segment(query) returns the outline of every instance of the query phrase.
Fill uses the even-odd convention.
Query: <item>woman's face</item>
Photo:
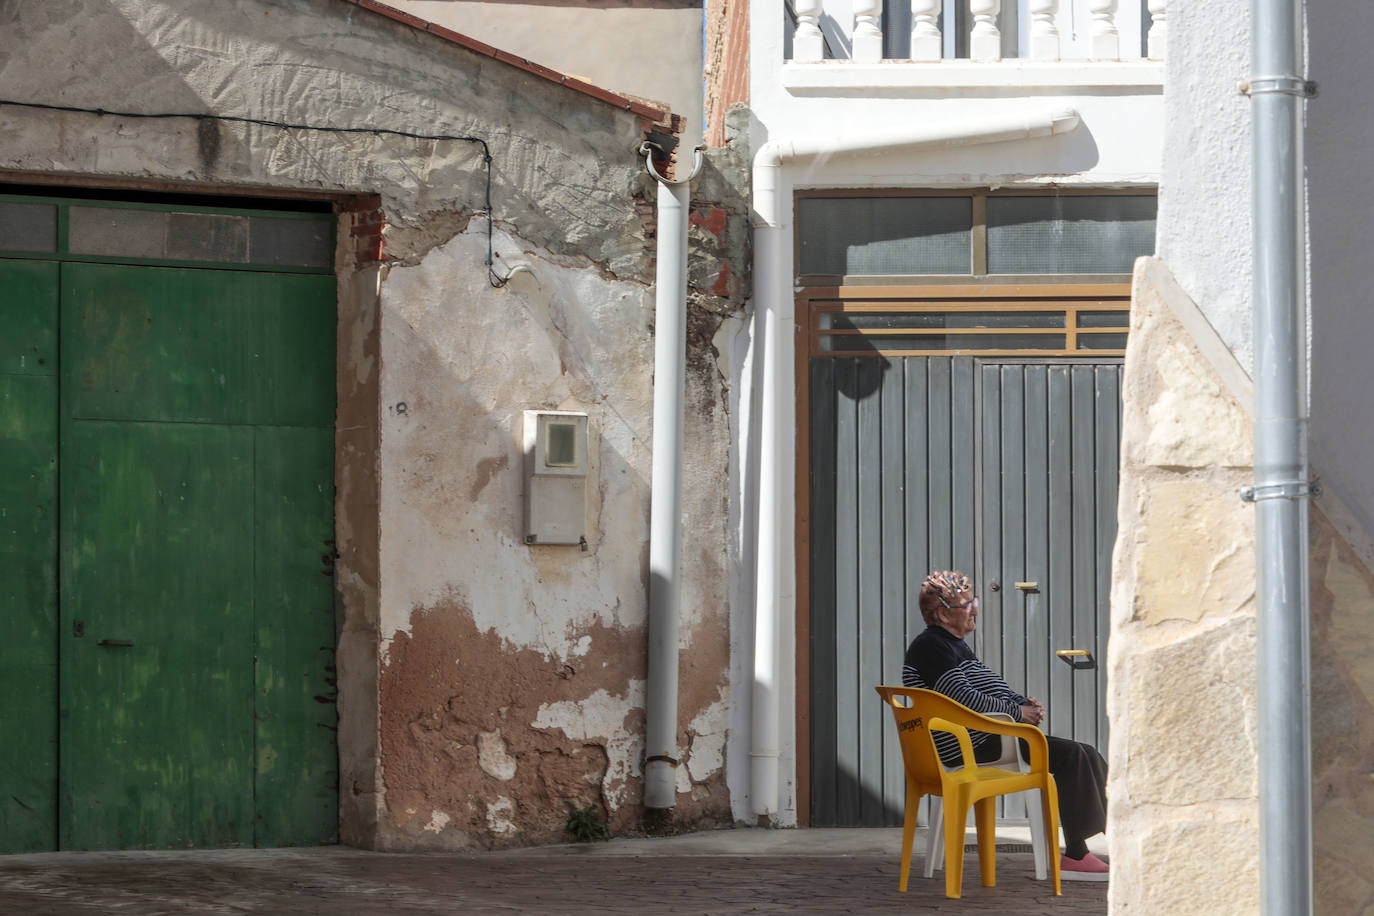
[[[970,590],[957,594],[953,600],[943,600],[939,608],[939,617],[944,628],[959,638],[965,638],[975,630],[979,603]]]

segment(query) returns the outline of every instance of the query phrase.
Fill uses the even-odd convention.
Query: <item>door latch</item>
[[[1084,649],[1064,649],[1056,651],[1056,656],[1069,665],[1073,670],[1089,670],[1094,669],[1098,666],[1090,650]]]
[[[111,647],[134,647],[134,641],[126,639],[107,639],[100,639],[97,644],[100,646]]]

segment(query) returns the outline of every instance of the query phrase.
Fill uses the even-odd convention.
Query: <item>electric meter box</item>
[[[586,525],[586,482],[588,474],[588,416],[584,413],[559,411],[525,410],[524,415],[524,447],[526,467],[525,510],[525,540],[527,544],[584,545]]]

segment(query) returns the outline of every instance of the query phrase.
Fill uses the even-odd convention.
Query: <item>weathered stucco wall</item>
[[[1142,259],[1136,269],[1124,391],[1121,481],[1109,651],[1110,779],[1109,840],[1116,863],[1110,894],[1112,912],[1195,913],[1198,899],[1209,900],[1208,913],[1254,913],[1259,908],[1257,727],[1253,508],[1239,500],[1238,489],[1253,480],[1247,375],[1159,259]],[[1321,511],[1311,513],[1311,530],[1314,820],[1317,912],[1352,913],[1374,905],[1374,885],[1366,879],[1374,865],[1374,794],[1368,777],[1374,766],[1374,640],[1366,623],[1374,613],[1374,575]]]
[[[473,268],[485,252],[485,234],[475,221],[465,233],[426,255],[416,267],[394,268],[382,296],[382,508],[383,751],[389,846],[422,843],[428,830],[444,845],[559,840],[569,805],[603,804],[618,830],[636,825],[644,705],[648,483],[651,458],[653,292],[647,285],[610,278],[593,266],[561,268],[547,252],[502,233],[497,248],[529,268],[497,291]],[[723,761],[728,633],[718,612],[727,606],[724,510],[712,478],[726,468],[728,431],[715,359],[706,355],[689,373],[685,515],[692,523],[684,557],[681,718],[686,765],[679,769],[678,821],[719,820],[725,809]],[[588,548],[524,545],[522,409],[586,410],[591,417]]]
[[[348,4],[327,0],[240,3],[58,2],[0,7],[0,80],[7,98],[94,108],[206,113],[345,127],[375,127],[482,137],[490,146],[497,272],[525,265],[501,290],[487,281],[482,158],[475,143],[282,129],[209,120],[148,120],[0,107],[0,180],[269,195],[308,194],[338,201],[340,211],[337,490],[341,834],[346,842],[395,848],[559,841],[569,805],[599,804],[618,830],[636,825],[642,752],[653,315],[653,189],[636,151],[648,123],[637,115]],[[729,581],[734,545],[723,481],[729,467],[731,373],[713,342],[735,324],[743,297],[746,233],[736,163],[726,154],[710,163],[693,212],[680,710],[679,822],[728,822],[723,750],[728,719]],[[529,407],[585,410],[593,423],[588,550],[523,544],[521,411]]]

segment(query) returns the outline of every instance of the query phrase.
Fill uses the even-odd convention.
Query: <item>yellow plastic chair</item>
[[[1035,866],[1035,879],[1046,880],[1049,875],[1049,862],[1051,850],[1058,857],[1057,837],[1052,849],[1047,835],[1039,795],[1028,793],[1025,802]],[[929,808],[929,829],[922,873],[925,878],[931,878],[935,870],[942,868],[944,855],[943,832],[943,807],[940,797],[931,797]],[[1025,773],[1030,769],[1027,757],[1021,753],[1016,737],[1000,736],[1002,752],[999,759],[978,764],[982,767],[993,766]],[[1008,714],[992,713],[989,717],[1008,722],[1014,721]],[[959,769],[958,765],[944,769]]]
[[[971,806],[975,812],[982,886],[995,886],[995,836],[996,796],[1040,788],[1048,837],[1058,837],[1057,788],[1048,768],[1048,750],[1045,735],[1033,726],[990,719],[934,691],[915,688],[881,686],[874,688],[893,711],[906,771],[906,800],[899,891],[907,891],[919,802],[925,794],[943,798],[946,896],[957,900],[961,895],[964,849],[964,826]],[[1029,771],[1024,773],[976,764],[968,729],[1026,739],[1029,747]],[[956,735],[965,765],[960,770],[947,771],[941,766],[931,731],[945,731]],[[1050,871],[1056,896],[1061,893],[1059,856],[1050,854]]]

